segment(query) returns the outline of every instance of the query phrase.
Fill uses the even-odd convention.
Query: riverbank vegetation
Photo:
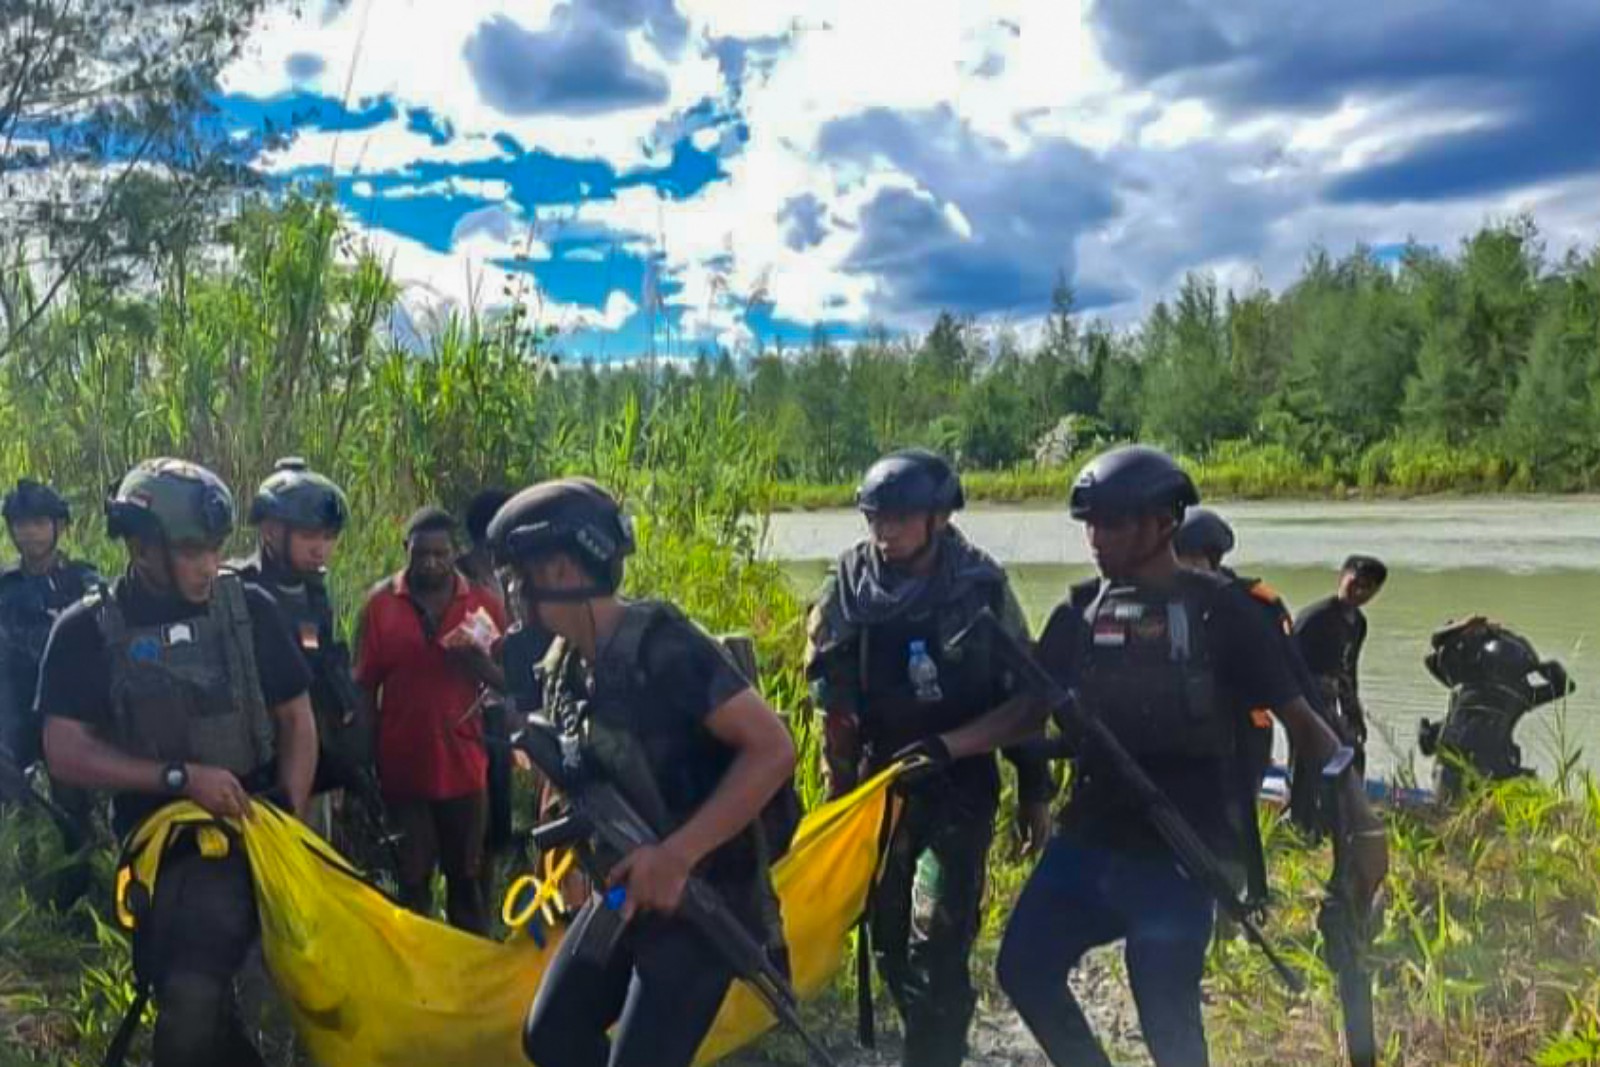
[[[641,549],[629,572],[632,593],[672,595],[711,628],[754,633],[769,697],[788,711],[802,751],[802,793],[818,798],[816,739],[799,674],[803,604],[778,567],[757,557],[759,520],[776,502],[787,463],[782,425],[751,399],[757,381],[708,362],[690,374],[637,368],[614,376],[560,368],[545,337],[519,317],[449,319],[419,349],[397,346],[384,330],[399,296],[380,263],[350,244],[332,211],[312,201],[247,208],[229,228],[225,255],[157,270],[158,285],[135,292],[74,288],[0,365],[0,475],[44,474],[65,487],[81,516],[70,540],[115,571],[120,554],[101,537],[96,504],[105,486],[139,456],[189,455],[213,465],[243,494],[281,453],[301,453],[350,489],[355,515],[333,566],[333,588],[347,611],[366,584],[399,564],[403,516],[424,500],[457,505],[478,487],[582,470],[617,488],[639,520]],[[1590,1063],[1600,1055],[1600,786],[1570,766],[1556,783],[1517,782],[1486,793],[1458,813],[1392,812],[1394,871],[1378,952],[1380,1021],[1390,1064]],[[37,819],[11,811],[0,815],[0,1063],[95,1063],[132,991],[122,939],[87,904],[62,917],[41,902],[56,845]],[[1263,1064],[1334,1055],[1337,1019],[1329,976],[1316,960],[1313,912],[1326,857],[1275,824],[1270,831],[1278,902],[1271,928],[1314,982],[1309,998],[1291,1002],[1272,985],[1259,958],[1241,944],[1222,944],[1212,960],[1210,1013],[1219,1061]],[[1441,489],[1459,486],[1455,475],[1432,484],[1428,470],[1454,471],[1492,486],[1496,460],[1466,444],[1408,445],[1368,443],[1354,472]],[[1206,483],[1254,486],[1295,464],[1287,443],[1242,447],[1220,444],[1202,455]],[[1026,867],[996,851],[985,943],[989,954]],[[1014,486],[1063,485],[1061,471],[1016,473]],[[97,904],[105,913],[109,860],[102,859]],[[1005,1010],[985,970],[988,1004]],[[844,478],[845,460],[816,476]]]
[[[803,352],[754,358],[748,372],[749,405],[777,435],[780,478],[801,485],[842,486],[886,448],[916,442],[955,455],[968,470],[995,472],[973,480],[979,496],[1002,501],[1058,491],[1063,480],[1051,472],[1112,441],[1149,440],[1188,456],[1211,491],[1237,495],[1588,489],[1599,483],[1600,247],[1550,254],[1531,218],[1487,225],[1456,248],[1358,248],[1342,256],[1312,249],[1298,277],[1282,290],[1225,291],[1207,274],[1190,274],[1176,293],[1125,330],[1077,315],[1069,288],[1058,289],[1055,309],[1034,341],[945,316],[922,338],[875,337],[846,350],[819,341]],[[837,491],[798,487],[786,498],[796,504],[839,503]]]

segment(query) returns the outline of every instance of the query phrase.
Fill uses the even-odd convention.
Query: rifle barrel
[[[1266,956],[1279,978],[1293,994],[1304,992],[1304,981],[1269,944],[1251,909],[1242,902],[1218,860],[1177,809],[1097,714],[1079,705],[1071,693],[1061,686],[1012,635],[1001,626],[991,611],[985,608],[956,642],[983,626],[997,643],[1000,656],[1021,673],[1027,687],[1044,698],[1052,712],[1057,712],[1078,728],[1110,763],[1113,771],[1133,792],[1157,833],[1170,848],[1183,871],[1202,886]]]

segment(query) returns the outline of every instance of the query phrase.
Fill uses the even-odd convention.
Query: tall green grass
[[[763,426],[752,424],[735,389],[640,388],[605,419],[574,418],[565,376],[521,322],[468,315],[446,322],[419,353],[396,347],[383,328],[394,311],[395,289],[379,263],[352,246],[324,205],[295,201],[242,215],[226,259],[138,296],[76,293],[0,371],[0,475],[41,474],[66,487],[83,518],[74,531],[75,546],[117,570],[121,553],[103,538],[93,514],[107,484],[137,458],[171,452],[214,465],[244,496],[279,454],[300,453],[350,489],[355,516],[333,564],[334,591],[348,612],[368,583],[400,565],[400,523],[421,502],[457,505],[484,482],[513,486],[554,473],[585,472],[616,488],[638,518],[640,550],[629,566],[629,592],[673,597],[710,628],[754,635],[769,697],[788,713],[801,747],[802,793],[819,796],[817,743],[800,676],[804,608],[781,569],[757,555],[763,515],[783,504],[849,504],[850,488],[776,486],[772,443]],[[1457,813],[1391,812],[1394,871],[1379,949],[1379,1018],[1390,1064],[1588,1063],[1600,1057],[1600,788],[1571,766],[1557,783],[1515,782],[1485,791]],[[83,911],[59,917],[39,903],[37,876],[51,864],[49,834],[34,817],[0,813],[0,1063],[94,1063],[130,991],[121,939]],[[1268,824],[1277,905],[1271,929],[1314,980],[1310,996],[1293,1002],[1276,989],[1259,957],[1239,943],[1219,946],[1209,971],[1210,1019],[1218,1063],[1334,1062],[1338,1024],[1330,976],[1317,960],[1314,912],[1327,857],[1273,822]],[[1517,486],[1520,475],[1485,455],[1397,442],[1370,450],[1356,461],[1308,467],[1284,450],[1233,446],[1193,462],[1200,483],[1211,494],[1402,492]],[[1015,470],[970,477],[976,499],[1060,499],[1074,463],[1061,470]],[[985,928],[986,959],[1027,870],[997,844]]]

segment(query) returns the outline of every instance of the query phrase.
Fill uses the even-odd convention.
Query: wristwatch
[[[184,763],[170,763],[163,767],[161,779],[162,785],[166,792],[173,795],[180,795],[186,790],[189,780],[189,775]]]

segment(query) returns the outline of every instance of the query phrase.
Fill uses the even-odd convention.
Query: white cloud
[[[684,49],[679,60],[670,63],[641,36],[632,41],[634,58],[643,65],[670,72],[668,98],[662,105],[585,118],[558,115],[510,116],[483,101],[462,53],[467,41],[484,21],[500,14],[531,30],[545,27],[556,4],[549,0],[455,0],[449,3],[414,0],[373,0],[349,4],[325,22],[309,11],[298,17],[290,10],[274,7],[253,35],[243,57],[228,68],[222,81],[225,90],[264,98],[298,86],[340,99],[360,100],[391,96],[401,108],[424,107],[449,122],[459,137],[487,137],[504,132],[526,147],[538,147],[559,155],[601,158],[623,167],[648,162],[647,137],[658,118],[720,92],[721,80],[715,60],[693,48]],[[401,118],[380,134],[345,135],[342,140],[366,142],[364,165],[381,170],[409,142],[419,158],[446,158],[452,145],[434,146],[425,135],[406,132]],[[284,68],[290,55],[311,52],[325,58],[325,68],[314,77],[295,82]],[[329,143],[307,152],[315,163],[327,164]],[[354,158],[339,153],[341,167]]]
[[[748,341],[744,308],[760,292],[783,319],[864,321],[883,310],[890,275],[848,269],[880,193],[905,188],[930,203],[948,232],[987,264],[1009,248],[1027,247],[1075,265],[1079,290],[1127,294],[1114,314],[1127,318],[1171,291],[1188,268],[1210,268],[1228,283],[1284,285],[1315,241],[1340,251],[1357,242],[1421,241],[1448,246],[1492,215],[1535,209],[1557,248],[1600,225],[1600,178],[1581,177],[1483,197],[1392,205],[1326,202],[1322,189],[1336,175],[1386,159],[1396,148],[1493,120],[1494,111],[1474,98],[1422,106],[1403,90],[1368,89],[1319,104],[1235,111],[1202,94],[1173,94],[1167,82],[1144,82],[1109,63],[1087,18],[1092,0],[823,0],[791,5],[723,0],[680,0],[689,29],[683,48],[660,47],[641,29],[627,37],[631,61],[667,79],[665,102],[591,117],[506,115],[484,102],[463,58],[463,45],[488,18],[503,14],[530,31],[546,26],[555,0],[370,0],[321,23],[275,11],[224,80],[232,91],[265,96],[291,88],[285,62],[295,53],[321,57],[323,70],[300,64],[302,87],[340,99],[394,98],[401,115],[367,132],[308,132],[265,162],[275,172],[336,164],[342,173],[405,174],[421,162],[456,163],[507,158],[496,133],[558,156],[602,159],[620,173],[644,163],[661,164],[673,138],[652,136],[702,99],[723,99],[720,68],[706,43],[717,37],[784,39],[782,55],[744,83],[738,105],[749,139],[721,159],[727,176],[680,200],[638,186],[555,215],[517,213],[505,180],[457,179],[391,187],[380,196],[456,195],[490,200],[496,207],[461,220],[449,255],[376,231],[402,270],[458,303],[499,292],[500,280],[474,287],[461,280],[521,246],[547,257],[543,241],[589,234],[610,243],[567,251],[564,260],[601,262],[615,250],[661,253],[687,337]],[[826,158],[816,150],[821,130],[870,108],[920,115],[948,107],[949,122],[924,124],[919,159]],[[1102,168],[1117,209],[1080,220],[1049,210],[1049,198],[1069,195],[1088,169]],[[621,323],[640,295],[615,291],[600,309],[539,304],[568,322]],[[803,196],[816,199],[815,237],[792,249],[784,205]],[[409,128],[406,110],[424,107],[454,132],[444,144]],[[689,136],[700,152],[731,144],[725,128],[702,128]],[[935,308],[891,309],[894,325],[919,325]],[[955,170],[963,152],[983,160],[972,174]],[[1023,181],[1035,197],[1010,196],[1005,182]],[[1084,152],[1048,151],[1066,139]]]

